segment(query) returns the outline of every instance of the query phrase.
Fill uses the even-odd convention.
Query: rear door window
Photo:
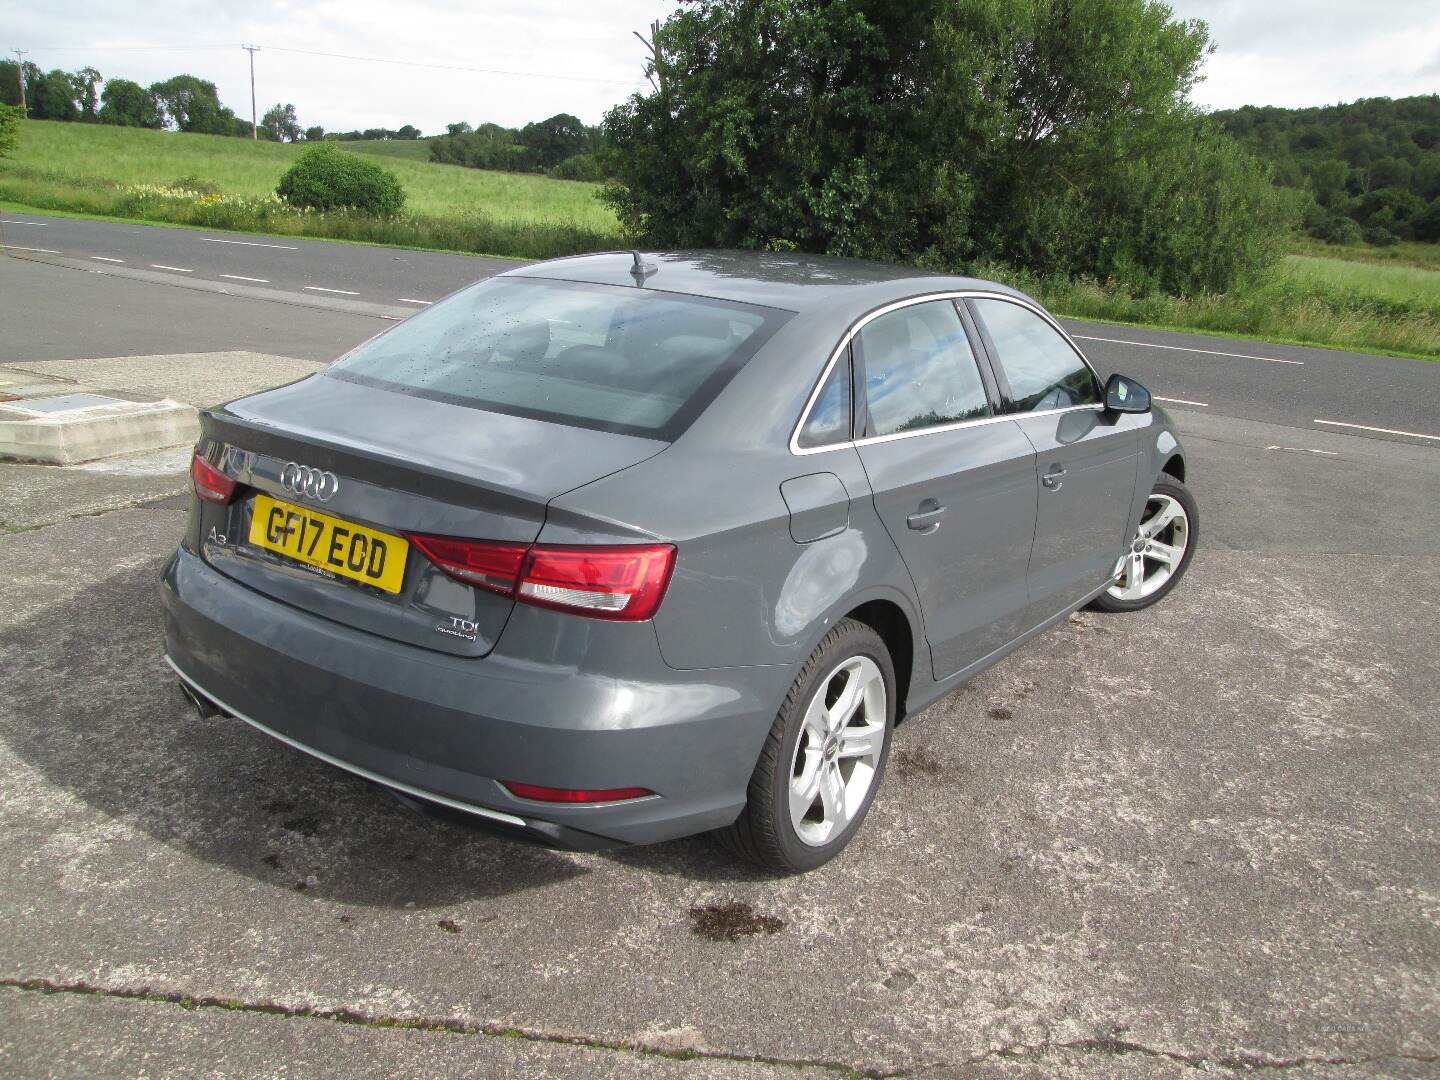
[[[764,307],[628,287],[527,278],[498,278],[476,285],[419,314],[350,353],[325,374],[386,389],[514,415],[659,439],[675,439],[792,313]]]
[[[1026,307],[1003,300],[982,298],[971,301],[974,310],[987,331],[997,354],[996,359],[1009,384],[1015,412],[1035,412],[1095,404],[1101,400],[1099,387],[1093,372],[1075,350],[1047,321]]]
[[[867,435],[876,436],[917,430],[992,415],[989,402],[968,337],[951,299],[922,302],[892,311],[867,322],[855,337],[864,375],[867,414]]]

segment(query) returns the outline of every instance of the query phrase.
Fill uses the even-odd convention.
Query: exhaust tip
[[[184,682],[179,682],[178,686],[182,696],[194,707],[200,719],[209,719],[226,715],[220,708],[207,698],[196,692]]]

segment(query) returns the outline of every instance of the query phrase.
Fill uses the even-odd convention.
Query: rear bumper
[[[410,796],[471,813],[482,822],[552,844],[583,849],[654,842],[722,827],[738,816],[755,761],[792,674],[780,666],[679,672],[664,665],[650,624],[605,623],[519,605],[494,651],[484,659],[458,658],[382,639],[290,607],[233,582],[182,548],[161,577],[167,659],[185,684],[229,713],[293,747]],[[645,787],[656,797],[600,806],[563,806],[518,799],[500,784],[503,779],[564,788]]]

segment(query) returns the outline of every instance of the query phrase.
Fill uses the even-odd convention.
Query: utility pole
[[[258,128],[256,106],[254,64],[254,54],[260,49],[258,45],[242,44],[241,48],[249,52],[250,72],[250,81],[252,105],[252,140],[258,140]]]
[[[12,50],[17,58],[17,78],[21,99],[22,114],[28,117],[28,109],[24,76],[24,66],[23,57],[28,54],[29,50],[16,48]]]

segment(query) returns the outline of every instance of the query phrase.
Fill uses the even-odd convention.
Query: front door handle
[[[910,529],[918,531],[923,535],[928,535],[938,530],[940,517],[946,512],[947,508],[939,505],[937,501],[932,499],[925,499],[920,505],[917,512],[910,514],[907,518],[907,525]]]
[[[1042,484],[1047,488],[1053,490],[1060,490],[1063,484],[1063,478],[1066,474],[1066,470],[1060,466],[1053,466],[1050,471],[1041,477]]]

